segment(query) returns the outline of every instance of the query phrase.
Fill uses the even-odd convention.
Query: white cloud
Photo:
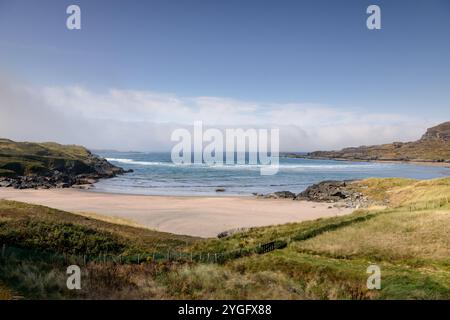
[[[197,97],[181,97],[174,94],[165,94],[147,91],[111,89],[104,92],[96,92],[80,86],[54,87],[42,88],[22,85],[0,78],[0,136],[20,140],[50,140],[66,143],[82,144],[92,148],[111,148],[123,150],[171,150],[170,135],[173,130],[181,126],[189,126],[200,119],[205,125],[222,128],[229,127],[280,127],[281,149],[287,151],[304,151],[320,149],[336,149],[348,146],[414,140],[418,138],[426,128],[444,119],[425,120],[408,115],[378,113],[374,111],[358,112],[340,109],[327,105],[304,103],[294,103],[284,104],[241,101],[229,98],[201,96]]]

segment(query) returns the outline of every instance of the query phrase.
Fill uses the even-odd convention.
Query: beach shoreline
[[[120,223],[124,221],[147,228],[165,232],[208,238],[215,237],[221,232],[240,228],[247,228],[283,224],[343,215],[353,212],[353,208],[334,207],[331,203],[303,201],[297,201],[286,199],[259,199],[249,196],[173,196],[137,195],[97,192],[73,189],[34,189],[20,190],[9,188],[0,188],[0,199],[17,201],[45,206],[100,219],[104,216],[105,221],[116,221]]]
[[[393,160],[377,160],[355,159],[340,158],[322,157],[318,157],[298,156],[294,157],[294,156],[285,155],[284,157],[289,158],[294,158],[314,160],[329,160],[347,162],[356,163],[360,162],[375,163],[385,163],[402,164],[406,164],[422,166],[430,167],[428,166],[437,167],[450,168],[450,162],[424,161],[417,161],[411,160],[413,161]]]

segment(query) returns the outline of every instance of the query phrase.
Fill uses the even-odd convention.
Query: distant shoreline
[[[441,167],[450,168],[450,162],[424,161],[414,160],[410,161],[400,160],[377,160],[357,159],[337,158],[323,157],[297,156],[293,156],[285,155],[282,157],[291,158],[297,158],[313,160],[332,160],[336,161],[355,162],[362,162],[385,163],[396,163],[427,166]]]

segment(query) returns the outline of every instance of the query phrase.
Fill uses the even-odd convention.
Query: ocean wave
[[[145,161],[139,161],[131,159],[113,158],[106,158],[107,161],[114,162],[122,163],[127,164],[139,165],[148,166],[167,165],[175,165],[172,163],[163,162]]]
[[[151,166],[187,167],[194,168],[230,169],[234,169],[239,170],[243,169],[252,170],[258,170],[265,166],[260,164],[218,164],[212,165],[204,163],[202,164],[178,164],[170,162],[146,161],[141,161],[125,158],[106,158],[108,161],[132,165]],[[280,170],[313,170],[318,169],[316,170],[361,169],[365,169],[383,166],[389,166],[392,164],[372,163],[368,163],[324,164],[288,164],[284,163],[278,165]]]

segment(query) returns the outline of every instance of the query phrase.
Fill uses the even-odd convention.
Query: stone
[[[238,233],[244,232],[248,230],[248,228],[234,228],[236,229],[227,230],[222,232],[217,235],[218,238],[225,238],[235,234]]]
[[[279,198],[286,199],[293,199],[297,196],[292,192],[288,191],[278,191],[280,192],[275,192],[274,195]]]

